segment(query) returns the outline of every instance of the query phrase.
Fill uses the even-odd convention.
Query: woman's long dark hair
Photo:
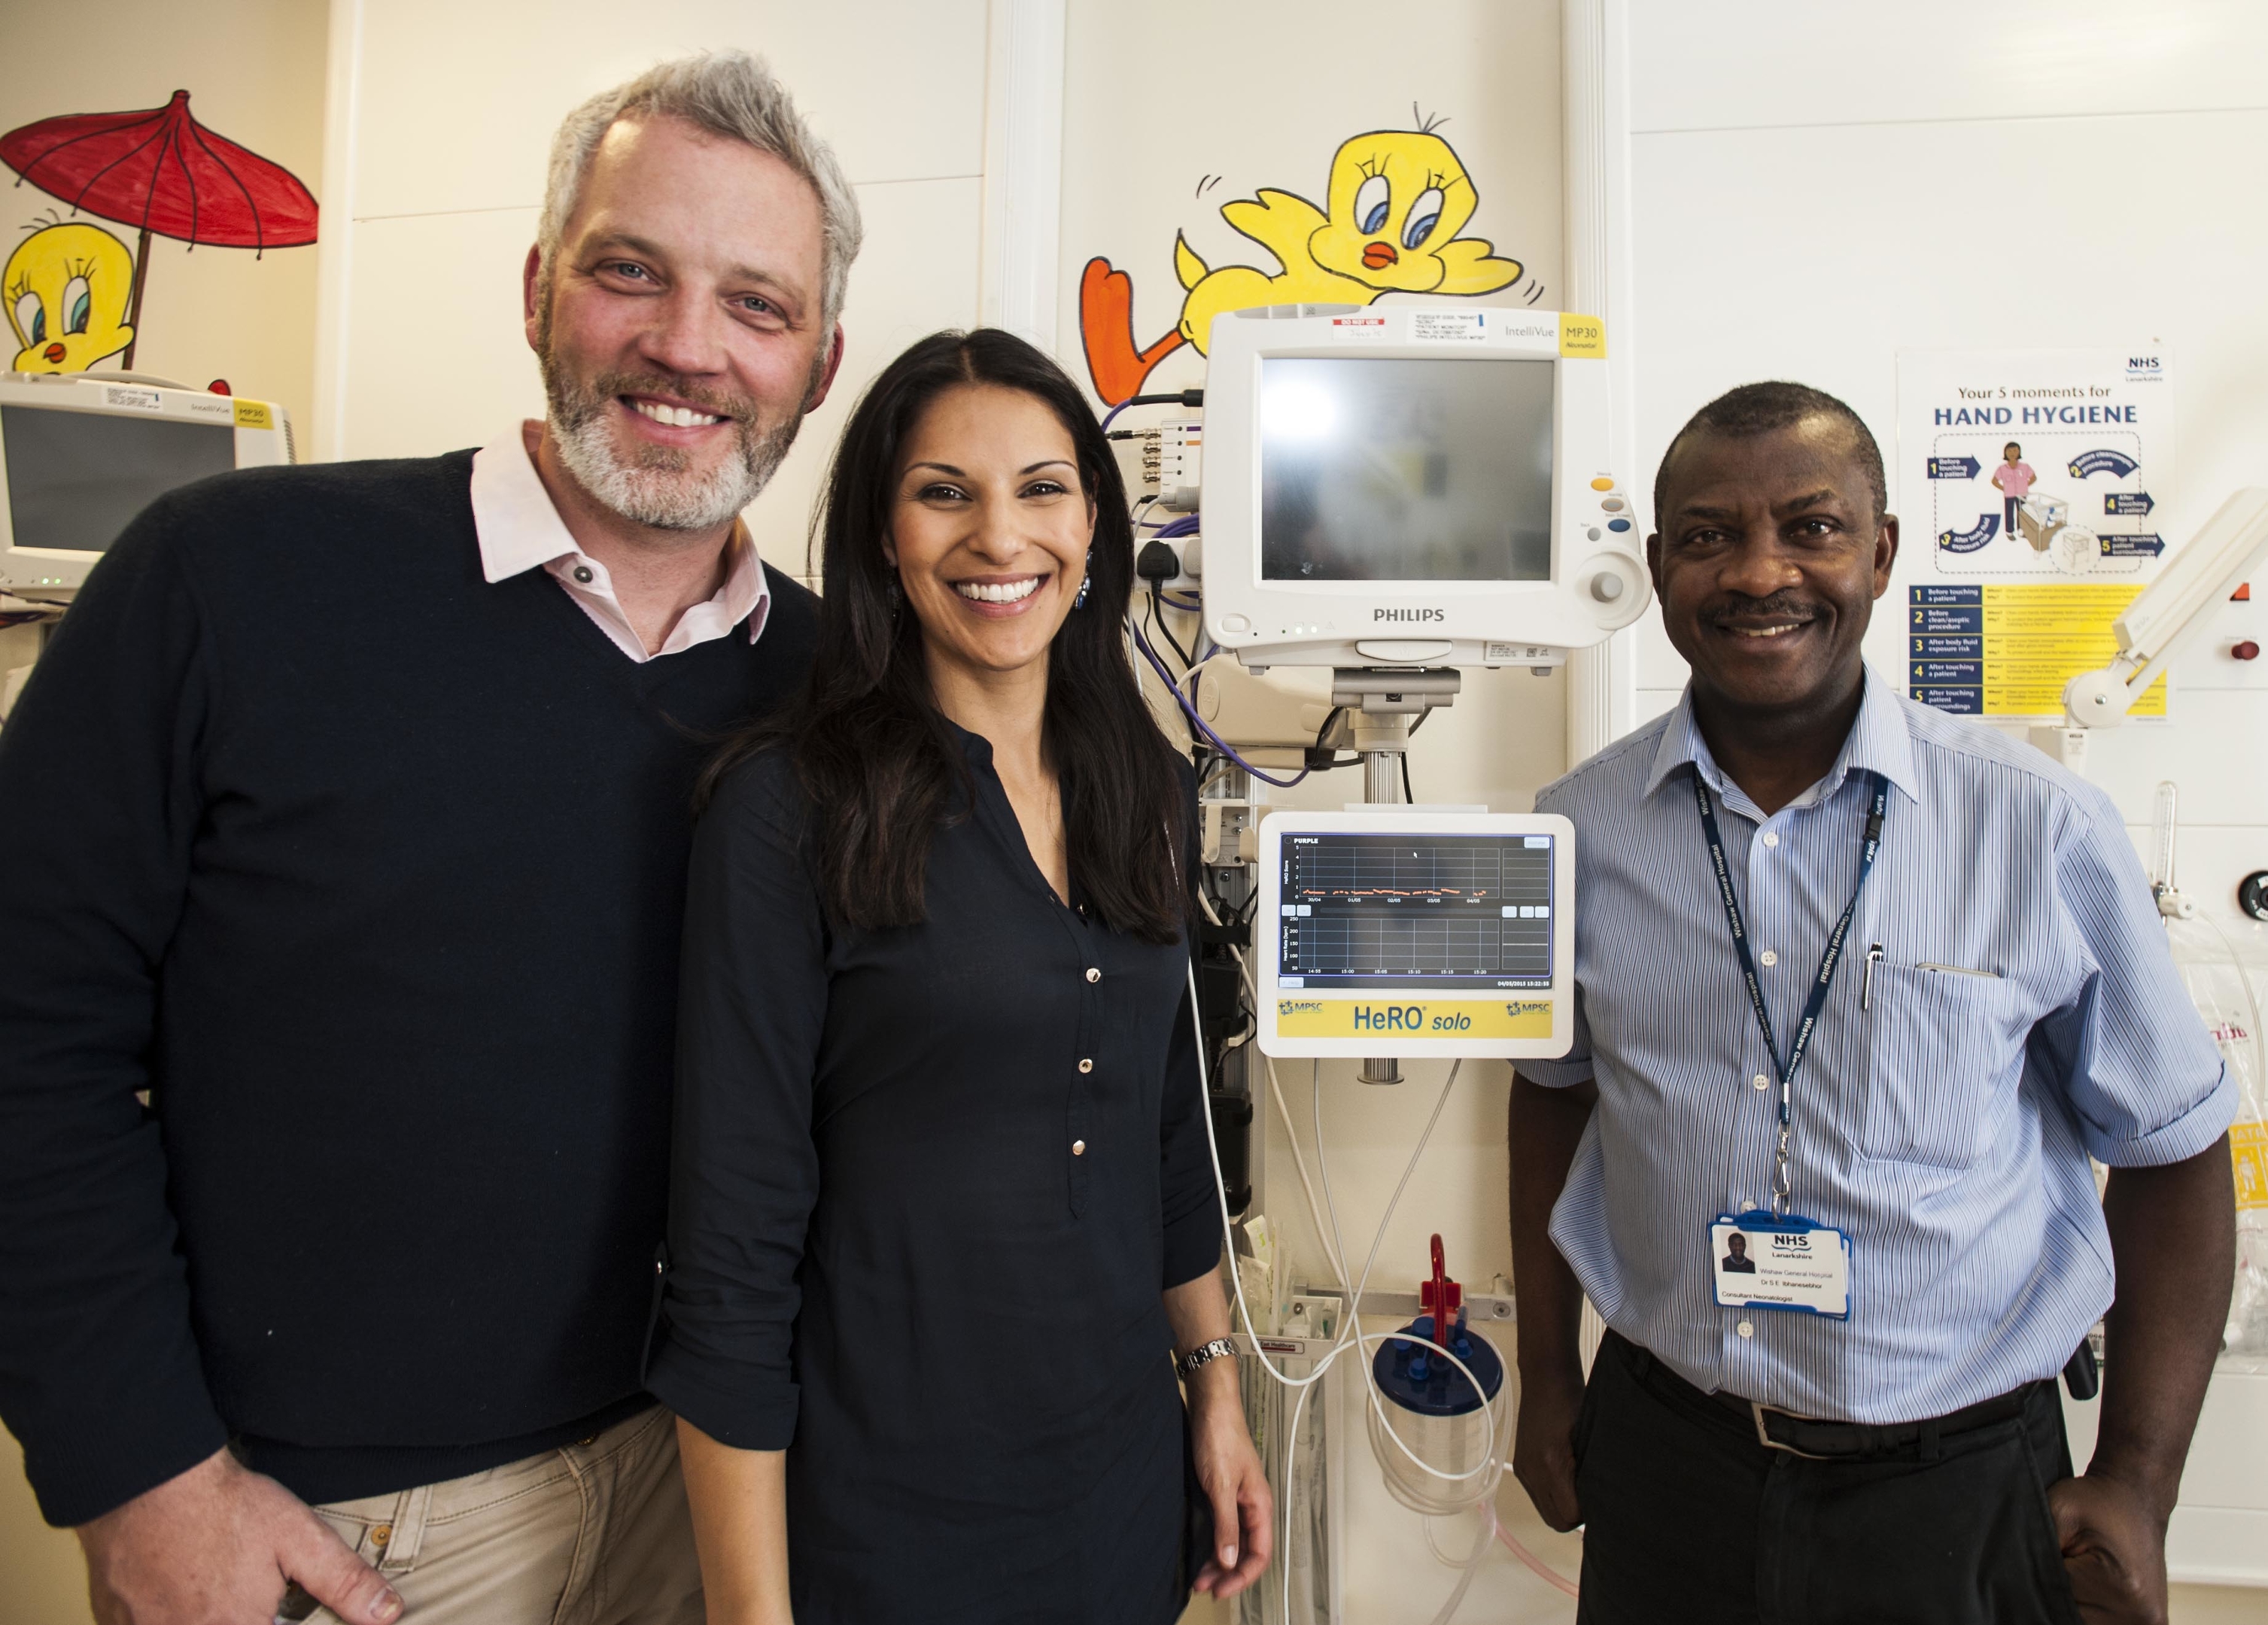
[[[905,441],[924,412],[948,390],[975,384],[1017,390],[1049,406],[1070,436],[1095,520],[1086,604],[1070,612],[1051,646],[1042,747],[1060,778],[1069,864],[1089,907],[1111,928],[1160,944],[1176,939],[1188,915],[1187,827],[1175,754],[1151,717],[1128,661],[1118,621],[1133,585],[1133,537],[1118,465],[1076,384],[1041,350],[1002,329],[939,332],[912,345],[876,378],[852,414],[831,467],[821,534],[822,600],[815,658],[800,702],[737,735],[703,777],[702,799],[733,764],[772,744],[784,745],[816,812],[812,831],[824,901],[839,923],[866,930],[908,925],[924,919],[925,864],[939,825],[967,815],[975,787],[960,743],[934,702],[924,664],[923,631],[884,553]]]

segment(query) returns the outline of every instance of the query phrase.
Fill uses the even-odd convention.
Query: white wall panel
[[[520,268],[534,235],[536,210],[531,208],[371,220],[358,224],[346,348],[352,361],[351,393],[340,455],[350,458],[423,456],[486,442],[520,417],[541,415],[542,394],[535,361],[523,335]]]
[[[2257,748],[2264,696],[2243,689],[2189,689],[2176,696],[2172,721],[2137,719],[2120,728],[2095,731],[2089,741],[2088,776],[2108,792],[2129,821],[2147,824],[2153,816],[2156,785],[2167,778],[2177,782],[2182,821],[2234,825],[2257,822],[2268,812],[2268,752]]]
[[[371,6],[364,37],[362,96],[365,130],[355,185],[357,217],[540,205],[549,142],[563,115],[582,99],[664,59],[698,48],[738,46],[764,56],[857,182],[976,175],[982,170],[985,23],[984,0],[862,0],[857,4],[801,5],[784,0],[670,0],[637,7],[632,26],[622,8],[584,0],[466,5],[460,0],[380,0]]]
[[[1819,4],[1796,0],[1631,0],[1633,124],[1638,131],[2098,115],[2268,105],[2268,84],[2259,67],[2268,50],[2268,11],[2252,0],[2154,0],[2146,5],[2064,0],[1902,0],[1895,5]]]

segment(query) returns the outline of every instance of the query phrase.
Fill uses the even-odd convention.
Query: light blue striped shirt
[[[1544,790],[1536,809],[1567,815],[1576,827],[1576,1041],[1565,1060],[1518,1063],[1532,1082],[1560,1087],[1595,1076],[1600,1102],[1580,1143],[1550,1232],[1608,1323],[1697,1384],[1814,1416],[1882,1423],[1937,1416],[2058,1371],[2113,1298],[2110,1245],[2087,1157],[2117,1166],[2173,1163],[2210,1147],[2232,1121],[2236,1092],[2176,973],[2140,864],[2109,798],[2005,735],[1909,702],[1870,668],[1858,718],[1831,772],[1771,818],[1718,769],[1692,718],[1690,699]],[[1708,783],[1782,1052],[1856,876],[1871,789],[1866,768],[1891,783],[1881,853],[1793,1094],[1793,1210],[1852,1239],[1852,1315],[1841,1322],[1801,1313],[1716,1307],[1707,1226],[1715,1215],[1769,1204],[1778,1093],[1716,888],[1690,775]],[[1870,1008],[1861,1009],[1867,950],[1880,944]]]

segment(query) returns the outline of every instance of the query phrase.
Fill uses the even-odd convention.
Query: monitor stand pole
[[[1451,669],[1342,668],[1334,671],[1332,704],[1348,709],[1352,747],[1362,756],[1366,805],[1403,805],[1403,762],[1412,724],[1432,709],[1451,705],[1461,685],[1460,673]],[[1359,1075],[1366,1085],[1397,1085],[1404,1081],[1395,1057],[1366,1057]]]

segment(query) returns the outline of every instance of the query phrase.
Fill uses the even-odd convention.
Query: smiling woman
[[[1166,1625],[1195,1589],[1231,1596],[1255,1580],[1270,1555],[1270,1495],[1245,1430],[1218,1269],[1222,1239],[1189,994],[1190,777],[1149,719],[1117,640],[1133,553],[1116,463],[1075,386],[1036,349],[1007,334],[986,330],[925,339],[884,371],[850,420],[827,502],[821,646],[802,703],[745,738],[711,772],[689,881],[670,1256],[649,1385],[675,1410],[712,1617],[773,1621],[1078,1619],[1102,1625]],[[1166,1355],[1181,1355],[1187,1411]]]
[[[910,348],[876,379],[849,424],[830,474],[821,547],[825,614],[807,701],[786,718],[753,729],[711,768],[711,787],[739,761],[770,742],[789,745],[802,783],[832,814],[821,833],[820,865],[830,906],[845,920],[873,927],[918,920],[930,833],[967,783],[954,722],[975,728],[979,715],[1026,714],[1062,797],[1063,849],[1097,911],[1115,927],[1162,943],[1177,936],[1189,905],[1179,867],[1187,824],[1174,754],[1154,726],[1127,669],[1115,614],[1071,614],[1083,587],[1099,607],[1124,605],[1132,589],[1132,540],[1118,467],[1075,386],[1038,350],[1003,332],[938,335]]]

